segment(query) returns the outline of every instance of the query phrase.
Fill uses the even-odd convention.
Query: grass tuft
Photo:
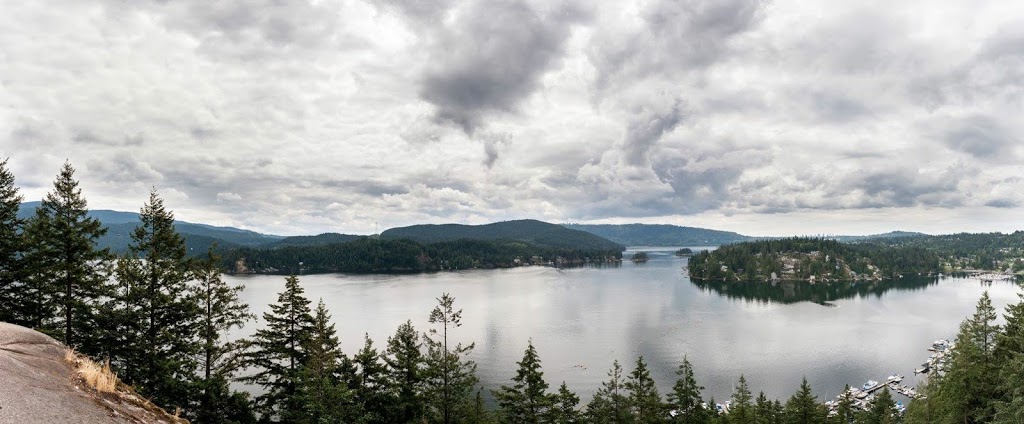
[[[74,365],[78,374],[87,385],[99,392],[104,393],[115,393],[119,381],[116,375],[111,369],[109,364],[109,360],[100,364],[84,356],[78,354],[69,349],[66,352],[64,360]]]

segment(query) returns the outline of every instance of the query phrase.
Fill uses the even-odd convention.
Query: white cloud
[[[531,0],[476,0],[423,7],[424,2],[346,0],[270,2],[238,6],[197,1],[123,3],[99,1],[12,2],[0,19],[0,147],[29,200],[43,196],[64,159],[72,160],[92,207],[135,210],[151,187],[157,187],[180,218],[279,233],[371,232],[376,221],[384,227],[423,222],[476,222],[531,217],[556,221],[661,220],[767,234],[885,230],[948,223],[950,230],[1015,230],[1024,199],[1021,188],[1024,129],[1018,118],[1024,111],[1024,6],[1011,2],[765,2],[753,0],[550,2]]]

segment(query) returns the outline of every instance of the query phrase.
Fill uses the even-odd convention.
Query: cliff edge
[[[0,322],[0,423],[107,424],[141,423],[164,424],[182,424],[188,421],[169,414],[136,394],[130,388],[119,382],[109,370],[82,356],[76,354],[52,338],[36,331],[16,325]]]

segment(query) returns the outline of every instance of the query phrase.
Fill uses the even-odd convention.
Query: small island
[[[676,251],[675,254],[678,257],[682,257],[692,255],[693,253],[692,249],[688,248],[681,248]]]
[[[642,252],[637,252],[632,255],[631,260],[635,263],[644,263],[648,261],[649,259],[647,252],[644,252],[640,251]]]

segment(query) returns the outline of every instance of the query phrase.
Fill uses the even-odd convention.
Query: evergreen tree
[[[609,380],[602,383],[602,387],[596,393],[587,407],[586,416],[589,423],[623,424],[632,422],[632,417],[629,410],[629,402],[624,385],[624,379],[622,373],[622,368],[616,359],[608,373]]]
[[[862,414],[859,415],[858,424],[891,424],[900,422],[900,417],[894,401],[888,388],[883,388],[882,391],[875,395],[868,410]]]
[[[105,340],[119,340],[119,347],[106,347],[122,354],[113,355],[123,380],[165,407],[174,406],[186,408],[191,392],[189,385],[199,365],[198,355],[203,342],[198,338],[200,311],[191,280],[191,263],[186,257],[186,249],[183,237],[175,231],[173,213],[167,210],[156,192],[152,191],[140,214],[140,224],[132,234],[132,242],[126,255],[118,261],[117,274],[119,289],[110,309],[120,321],[107,326],[108,330],[116,332],[116,336],[105,336]]]
[[[16,323],[53,334],[53,323],[57,314],[57,295],[60,289],[54,282],[56,266],[55,262],[59,257],[53,244],[49,243],[51,220],[43,209],[37,208],[34,215],[26,221],[22,235],[24,251],[22,258],[22,285],[15,290],[15,296],[12,303],[16,309],[14,315],[19,319]]]
[[[338,349],[338,340],[334,326],[330,321],[330,315],[321,299],[316,309],[310,334],[305,346],[305,357],[296,382],[295,397],[296,408],[287,410],[282,414],[285,422],[312,424],[350,422],[356,417],[353,410],[354,396],[339,374],[342,354]]]
[[[759,424],[773,424],[781,421],[780,417],[776,414],[772,401],[767,398],[763,391],[761,391],[756,399],[754,408],[755,414],[755,421]]]
[[[24,223],[18,217],[18,213],[23,197],[18,193],[18,189],[14,184],[14,176],[7,168],[8,159],[4,159],[0,164],[0,322],[9,322],[23,325],[28,323],[22,319],[22,305],[25,295],[23,279],[24,273],[22,227]]]
[[[994,358],[994,347],[999,328],[995,323],[996,314],[986,291],[979,301],[975,313],[961,324],[955,345],[951,350],[946,371],[935,383],[934,402],[929,402],[943,422],[989,422],[994,414],[994,404],[990,401],[997,396],[999,383],[998,376],[999,365]]]
[[[678,378],[673,387],[673,391],[668,396],[670,407],[676,412],[672,422],[688,424],[705,424],[709,422],[711,416],[710,411],[702,406],[701,392],[705,389],[696,382],[691,364],[685,356],[683,362],[675,372]]]
[[[471,408],[473,390],[478,380],[475,374],[476,364],[472,361],[465,359],[474,347],[474,342],[467,345],[459,343],[452,346],[449,342],[449,332],[461,326],[461,311],[453,308],[454,298],[445,292],[429,316],[429,323],[436,325],[424,336],[427,347],[427,368],[426,389],[429,411],[434,421],[450,424],[454,422],[462,422]]]
[[[1004,316],[1006,322],[1002,333],[997,336],[995,358],[1001,365],[999,373],[1001,383],[999,387],[1001,398],[994,401],[995,413],[993,422],[1000,424],[1019,423],[1024,422],[1024,294],[1019,294],[1020,302],[1007,306]]]
[[[407,423],[421,421],[424,414],[423,387],[424,377],[424,360],[421,349],[422,345],[419,335],[413,327],[411,321],[407,321],[399,326],[394,336],[388,339],[388,346],[384,360],[388,369],[389,383],[396,399],[394,406],[394,414],[390,419],[396,423]]]
[[[246,340],[229,341],[224,339],[225,333],[232,328],[241,328],[247,322],[256,318],[248,310],[248,305],[240,301],[239,294],[246,288],[240,285],[232,287],[223,280],[218,265],[220,261],[211,247],[205,260],[196,263],[195,276],[197,283],[195,287],[200,315],[198,321],[198,334],[202,344],[198,360],[201,373],[196,382],[199,390],[199,399],[192,415],[199,422],[225,422],[234,421],[224,416],[225,404],[230,404],[235,397],[242,397],[247,401],[248,395],[240,392],[232,392],[228,385],[241,365],[242,356],[248,343]]]
[[[856,415],[855,403],[849,385],[846,385],[842,394],[840,395],[836,409],[835,419],[833,421],[838,424],[849,424],[855,421]]]
[[[546,422],[554,424],[574,424],[583,422],[582,414],[578,411],[577,406],[579,405],[580,399],[576,394],[569,390],[564,380],[561,384],[557,393],[551,396],[551,406],[547,417]]]
[[[383,362],[380,354],[373,346],[373,342],[368,335],[364,335],[364,345],[361,349],[352,359],[356,369],[355,378],[356,394],[355,398],[357,407],[361,412],[363,416],[356,422],[368,424],[388,424],[389,420],[385,412],[394,401],[387,392],[388,384],[388,375],[386,366]]]
[[[785,409],[786,422],[789,424],[822,424],[827,414],[822,405],[817,402],[817,398],[813,394],[810,385],[804,377],[799,389],[789,400],[786,404]]]
[[[541,423],[551,407],[551,400],[546,392],[549,387],[548,383],[544,380],[539,357],[531,341],[529,341],[522,360],[518,362],[519,368],[516,374],[512,379],[513,385],[502,385],[500,390],[494,392],[504,422],[511,423],[536,424]]]
[[[643,424],[664,422],[667,412],[658,392],[656,385],[642,356],[637,359],[636,366],[623,386],[629,392],[629,401],[634,417],[634,422]]]
[[[309,307],[310,302],[306,297],[297,277],[291,276],[286,279],[285,289],[279,294],[277,303],[271,305],[271,311],[264,313],[263,318],[266,323],[264,328],[257,330],[252,342],[252,351],[248,354],[245,362],[248,367],[259,371],[255,374],[245,377],[242,381],[262,386],[266,392],[256,397],[256,405],[263,421],[274,421],[295,411],[298,407],[295,403],[295,390],[300,370],[307,357],[306,348],[314,330],[314,320]]]
[[[753,405],[753,398],[746,382],[745,378],[742,374],[732,396],[728,417],[728,422],[732,424],[755,424],[755,417]]]
[[[93,341],[98,339],[97,304],[110,295],[108,282],[109,270],[107,262],[111,257],[108,249],[98,249],[95,244],[107,231],[98,220],[87,216],[87,203],[74,177],[74,169],[66,162],[54,183],[54,190],[46,195],[41,204],[31,230],[45,232],[35,234],[30,237],[33,243],[40,243],[34,248],[36,279],[50,284],[41,290],[46,293],[41,299],[53,303],[39,309],[56,311],[53,322],[40,328],[45,332],[54,335],[68,346],[87,354],[95,354],[98,350]]]

